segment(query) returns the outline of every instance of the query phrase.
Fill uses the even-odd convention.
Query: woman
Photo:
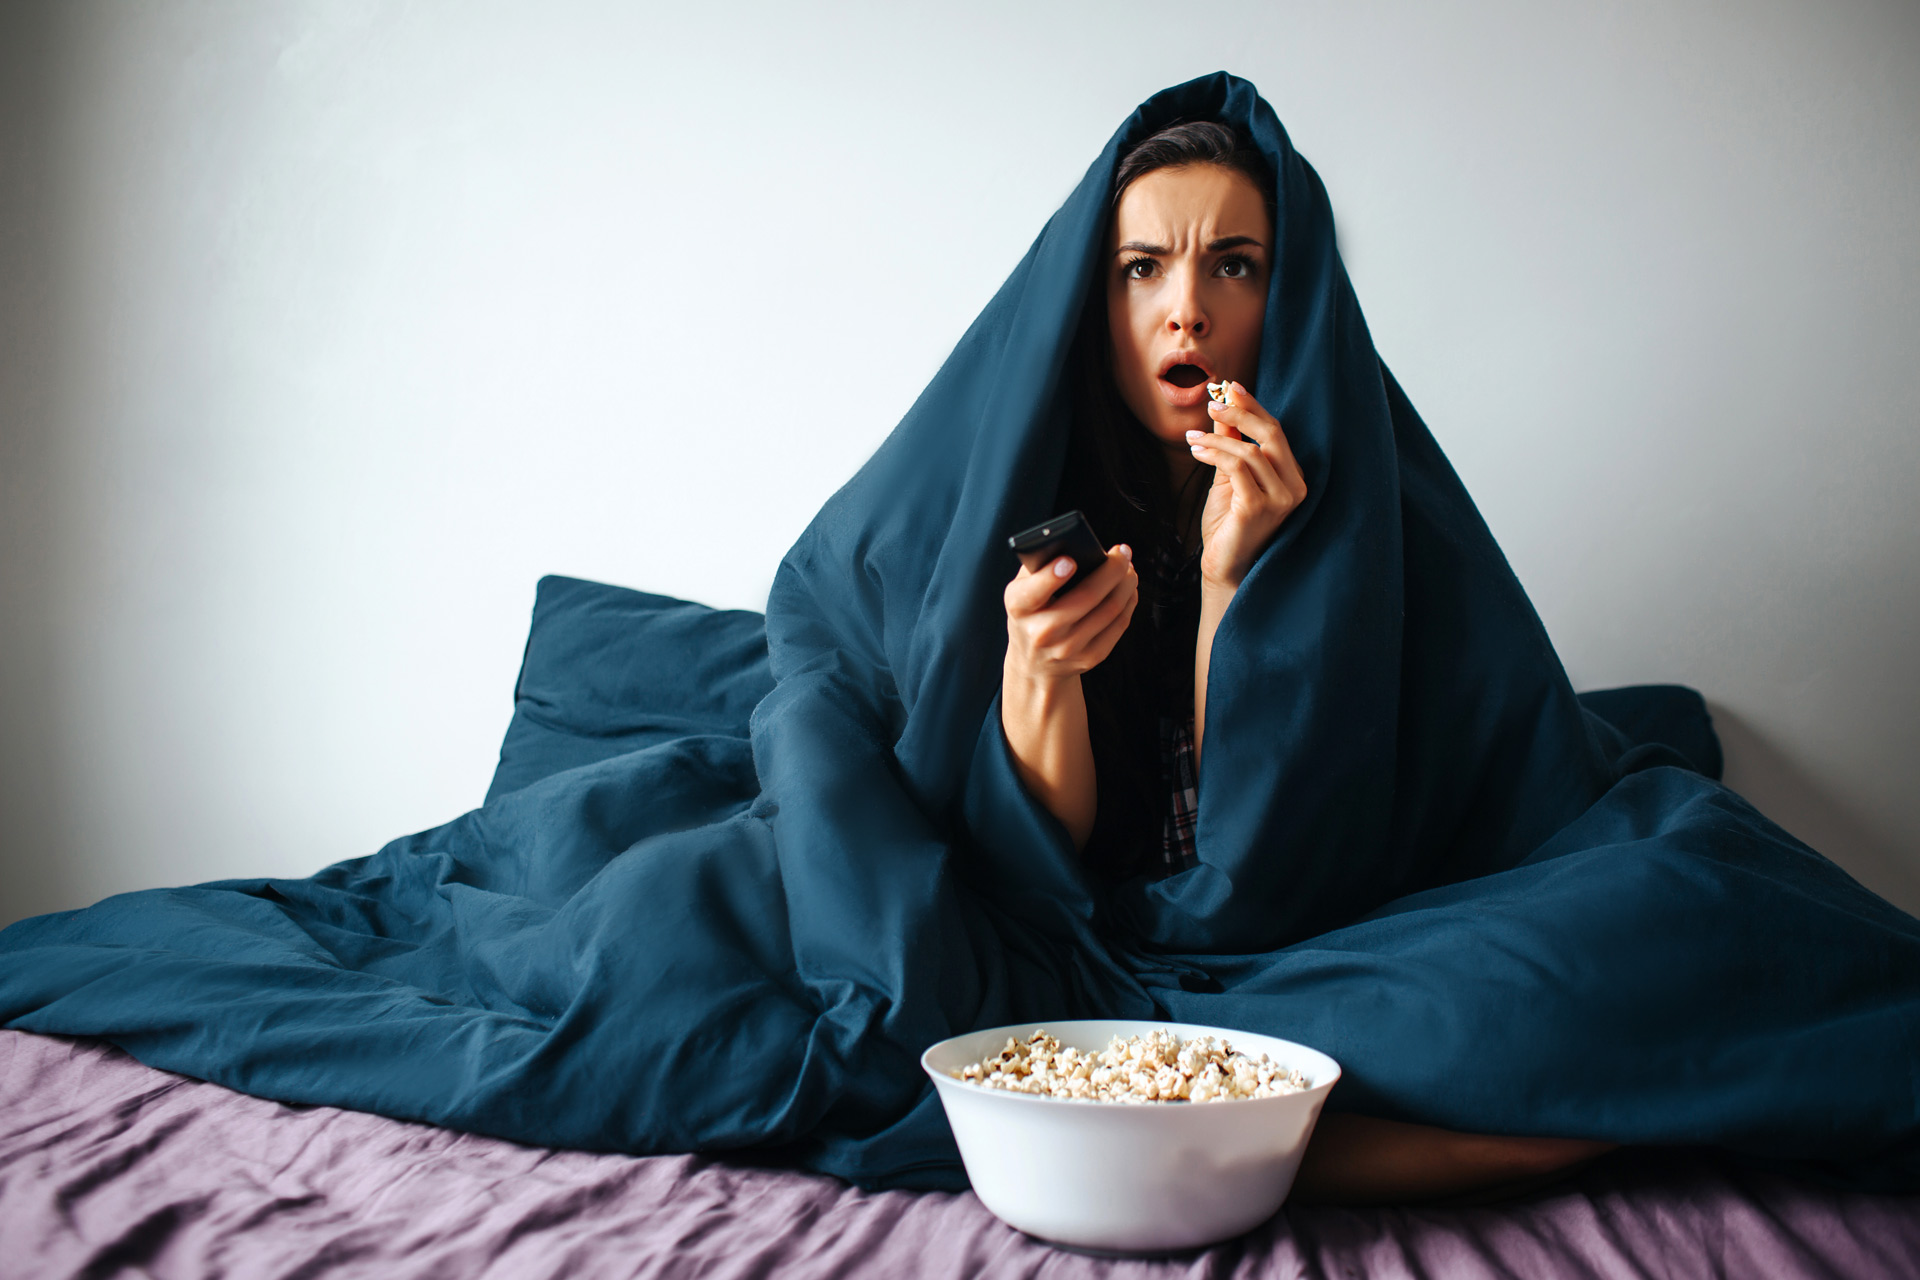
[[[1069,492],[1097,513],[1097,527],[1119,527],[1152,539],[1156,633],[1134,647],[1179,672],[1170,684],[1179,713],[1164,737],[1173,770],[1192,775],[1204,733],[1206,674],[1213,637],[1239,583],[1307,488],[1279,426],[1234,378],[1254,376],[1271,273],[1272,229],[1258,155],[1218,123],[1191,123],[1165,129],[1132,148],[1120,165],[1106,256],[1073,359],[1077,446]],[[1023,781],[1083,848],[1092,836],[1098,814],[1095,759],[1080,678],[1105,663],[1128,631],[1138,593],[1130,546],[1121,541],[1088,585],[1051,599],[1074,562],[1066,559],[1018,574],[1005,593],[1010,637],[1003,680],[1002,720]],[[1128,810],[1125,822],[1106,824],[1110,843],[1159,829]],[[1198,556],[1198,624],[1186,616],[1187,561]],[[1168,870],[1186,866],[1190,832],[1168,833]],[[1161,688],[1113,690],[1114,694],[1159,712]],[[1208,382],[1226,384],[1220,403],[1210,397]]]
[[[900,425],[786,555],[767,604],[765,674],[735,653],[739,619],[648,596],[627,600],[609,664],[581,652],[522,698],[533,730],[579,734],[567,763],[521,774],[466,817],[300,881],[241,881],[123,897],[0,932],[0,1021],[30,1031],[105,1036],[147,1062],[289,1101],[335,1103],[543,1144],[642,1152],[755,1148],[870,1184],[957,1185],[955,1148],[915,1059],[929,1043],[969,1028],[1072,1016],[1157,1017],[1270,1032],[1327,1050],[1345,1069],[1302,1176],[1324,1193],[1389,1196],[1455,1191],[1550,1172],[1614,1143],[1705,1143],[1878,1186],[1920,1187],[1920,924],[1869,894],[1662,745],[1634,743],[1581,708],[1527,600],[1456,477],[1374,350],[1336,252],[1325,192],[1250,84],[1218,74],[1157,94],[1124,124]],[[1117,546],[1088,582],[1048,604],[1058,576],[1010,573],[1005,538],[1073,504]],[[550,649],[546,583],[528,661]],[[1206,378],[1230,382],[1225,408],[1202,405]]]
[[[1019,572],[1005,590],[1009,640],[1002,677],[1001,720],[1021,781],[1084,851],[1099,830],[1091,861],[1110,874],[1176,874],[1197,863],[1192,820],[1205,721],[1207,674],[1215,634],[1239,584],[1308,489],[1282,429],[1238,380],[1256,373],[1273,257],[1272,177],[1255,149],[1218,122],[1187,122],[1164,128],[1131,148],[1117,167],[1110,233],[1070,367],[1077,449],[1060,505],[1098,511],[1097,527],[1124,529],[1151,549],[1151,634],[1130,630],[1141,592],[1131,546],[1119,542],[1087,583],[1060,590],[1076,569],[1069,556]],[[1436,1128],[1334,1115],[1318,1131],[1300,1179],[1301,1193],[1343,1199],[1420,1197],[1530,1181],[1600,1154],[1610,1143],[1456,1134]],[[1098,701],[1103,736],[1097,746],[1090,727],[1089,695]],[[1150,713],[1160,721],[1152,739],[1140,731]],[[1098,670],[1104,679],[1091,695],[1082,684]],[[1143,757],[1146,745],[1157,746],[1158,771]],[[1109,778],[1103,815],[1099,779]],[[1216,401],[1207,384],[1224,384]],[[1131,653],[1115,651],[1131,635]]]

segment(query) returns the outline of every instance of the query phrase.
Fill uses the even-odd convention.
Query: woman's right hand
[[[1003,592],[1009,638],[1006,674],[1045,684],[1084,674],[1107,658],[1128,626],[1138,601],[1138,577],[1131,561],[1131,548],[1118,544],[1107,551],[1105,563],[1049,604],[1049,600],[1073,571],[1075,562],[1065,555],[1035,571],[1022,567]]]
[[[1079,677],[1108,657],[1127,627],[1138,600],[1138,583],[1128,546],[1110,548],[1104,563],[1050,604],[1049,600],[1074,571],[1071,557],[1061,557],[1033,572],[1023,567],[1003,592],[1010,638],[1003,673],[1001,716],[1004,734],[1022,785],[1062,824],[1076,850],[1084,849],[1093,829],[1097,807],[1097,783],[1084,694]]]

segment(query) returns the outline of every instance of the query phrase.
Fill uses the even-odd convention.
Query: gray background
[[[1680,680],[1714,703],[1737,789],[1893,900],[1920,909],[1920,519],[1912,499],[1920,476],[1920,5],[1853,3],[1376,4],[707,6],[286,3],[11,3],[0,16],[0,921],[132,888],[242,874],[302,874],[477,804],[503,728],[536,577],[561,571],[744,608],[760,606],[780,553],[898,417],[1123,116],[1157,88],[1225,65],[1260,85],[1331,189],[1346,257],[1376,340],[1479,500],[1580,686]]]

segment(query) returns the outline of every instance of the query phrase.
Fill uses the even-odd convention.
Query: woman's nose
[[[1173,333],[1186,332],[1197,338],[1206,336],[1208,320],[1193,282],[1190,278],[1181,283],[1173,299],[1167,318],[1168,330]]]

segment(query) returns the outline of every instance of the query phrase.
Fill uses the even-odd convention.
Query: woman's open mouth
[[[1179,360],[1178,355],[1186,353],[1174,353],[1159,373],[1156,381],[1162,397],[1170,407],[1188,409],[1201,406],[1208,397],[1204,387],[1213,377],[1213,371],[1201,363]]]

